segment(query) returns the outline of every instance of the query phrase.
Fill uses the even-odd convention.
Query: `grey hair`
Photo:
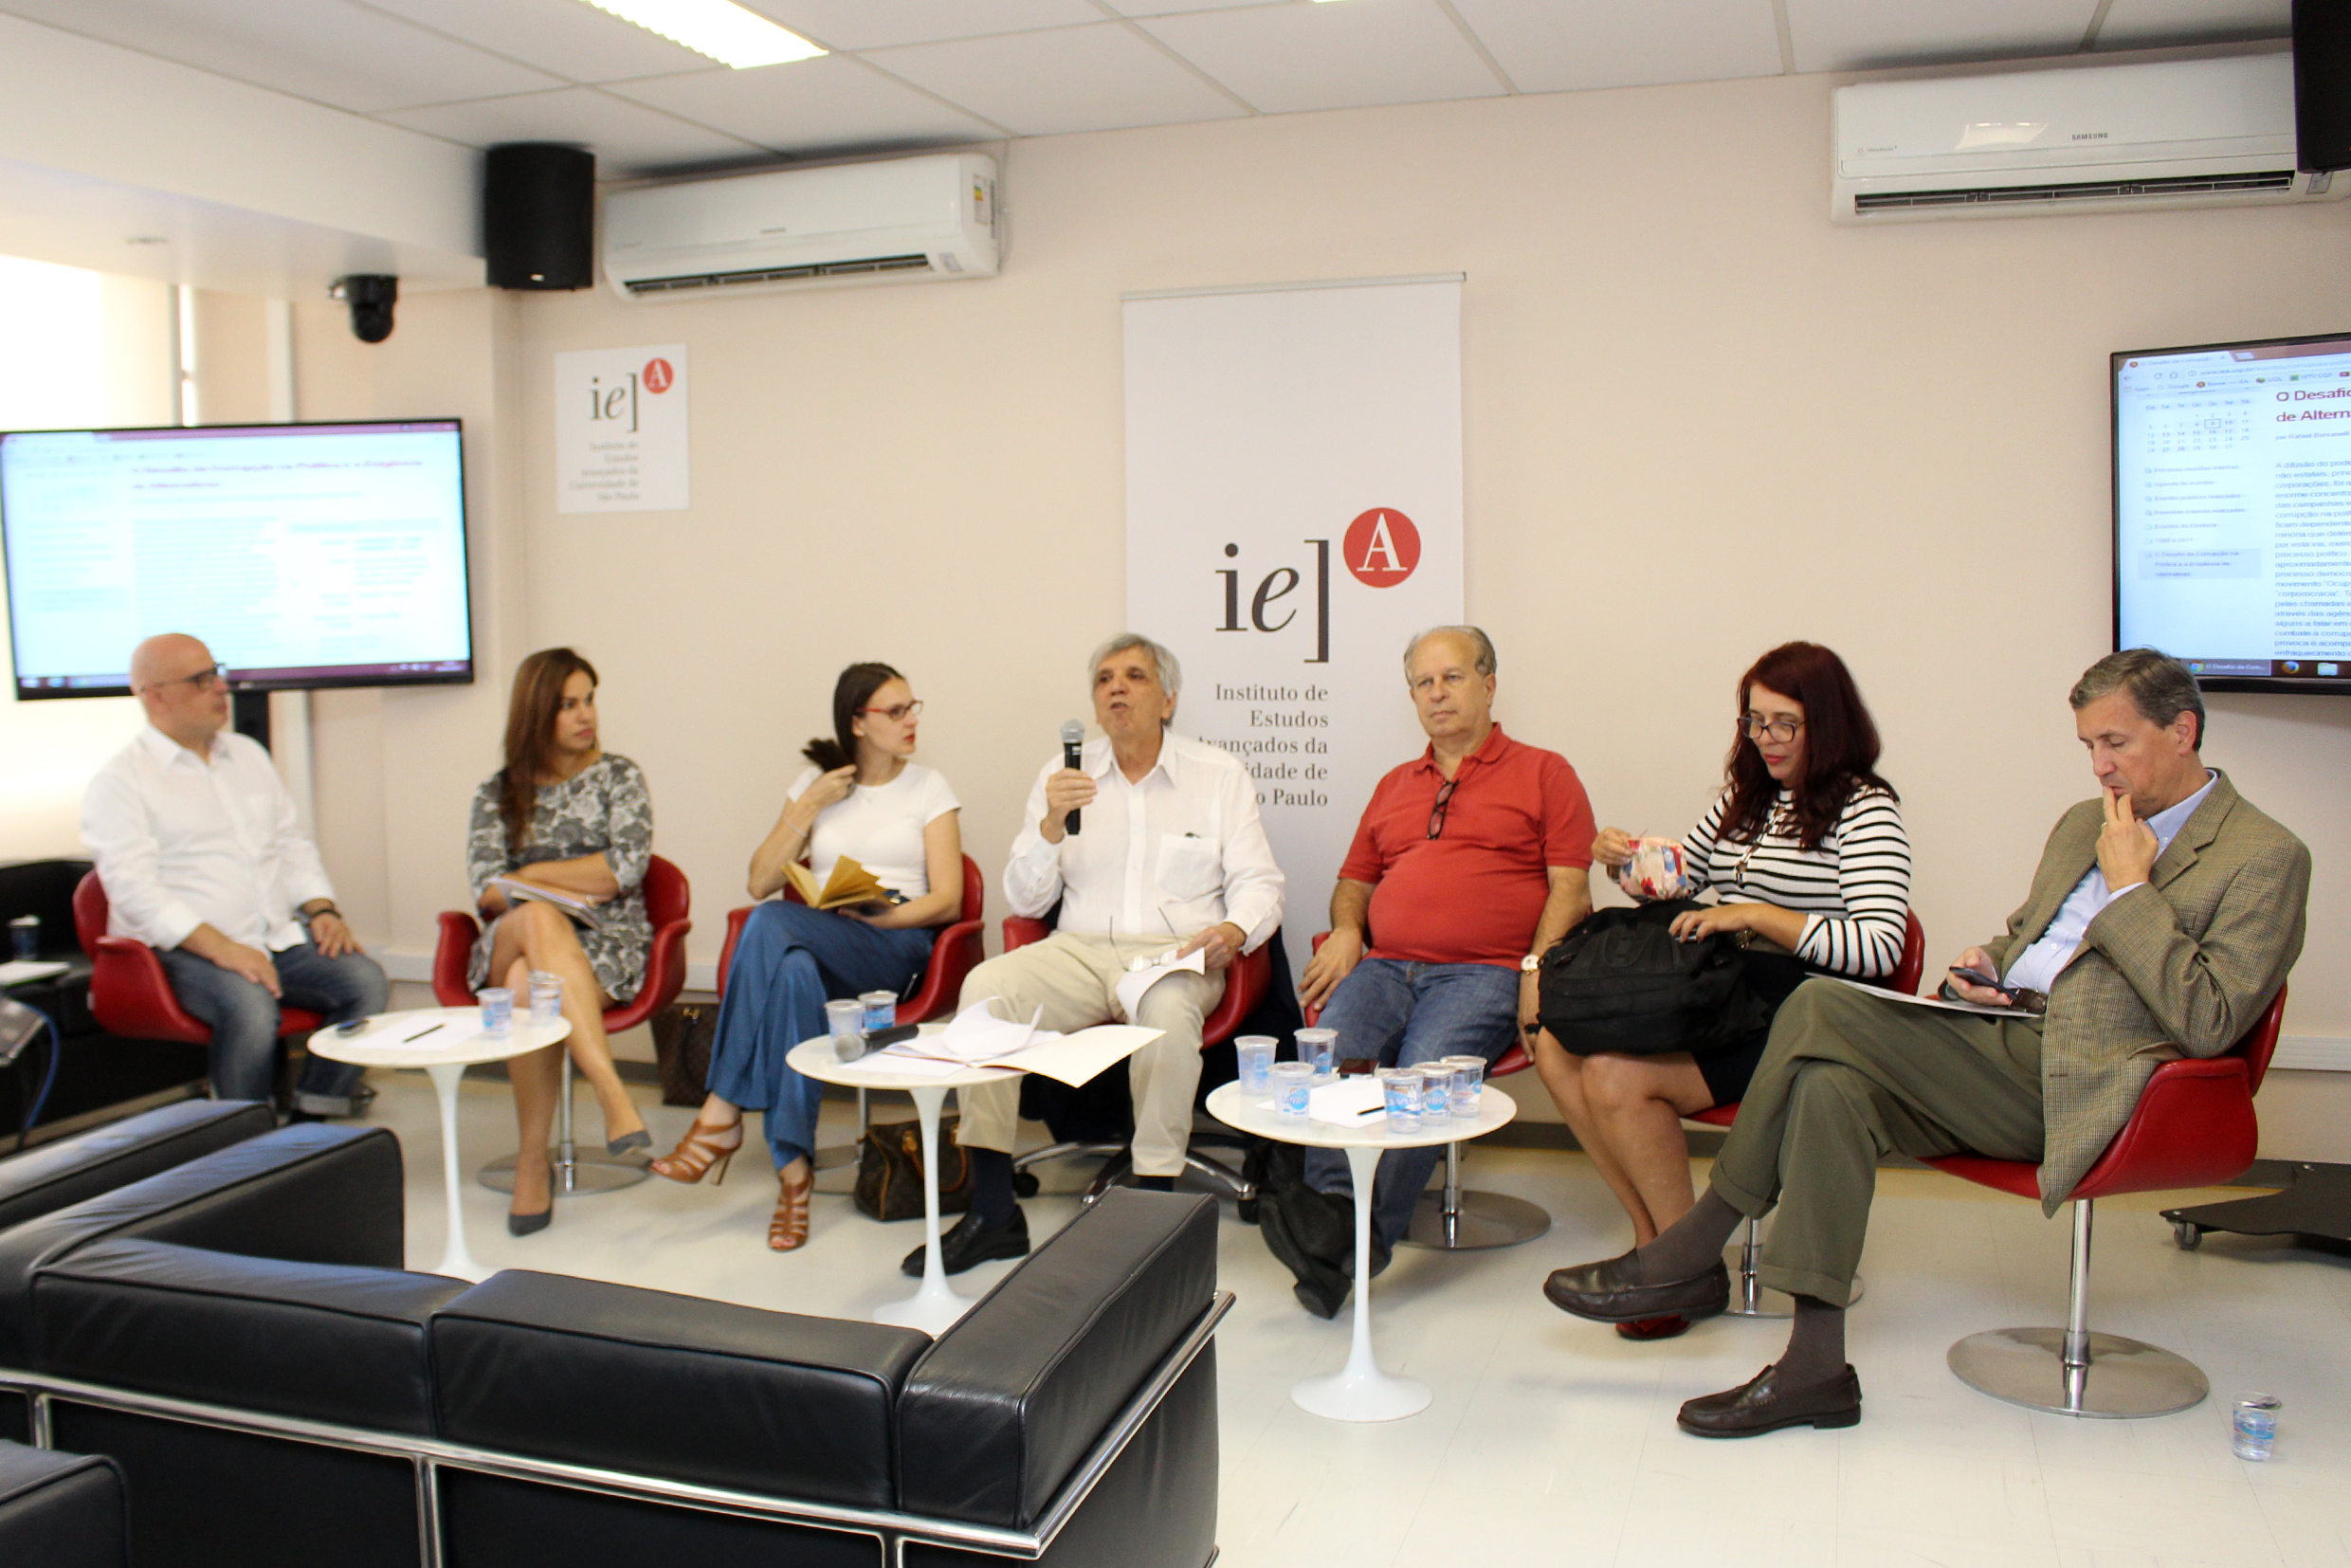
[[[2119,690],[2125,692],[2141,719],[2168,728],[2183,711],[2195,714],[2196,724],[2193,747],[2199,751],[2206,733],[2206,712],[2198,685],[2192,672],[2179,661],[2154,648],[2142,647],[2110,653],[2091,665],[2072,688],[2068,701],[2076,711]]]
[[[1157,670],[1160,684],[1171,699],[1178,697],[1181,689],[1181,668],[1177,657],[1164,646],[1139,633],[1128,631],[1114,636],[1098,647],[1090,657],[1087,665],[1088,684],[1104,660],[1115,654],[1133,648],[1142,648],[1150,654]]]
[[[1428,629],[1411,637],[1403,655],[1403,664],[1409,685],[1412,658],[1419,646],[1431,636],[1448,633],[1459,636],[1471,643],[1476,649],[1475,669],[1479,675],[1490,677],[1497,673],[1498,660],[1492,641],[1482,629],[1471,625],[1444,625]]]

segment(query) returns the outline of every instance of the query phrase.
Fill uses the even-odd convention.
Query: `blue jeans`
[[[1476,1054],[1492,1063],[1517,1038],[1520,974],[1516,967],[1480,963],[1437,964],[1368,957],[1358,964],[1333,994],[1321,1017],[1321,1026],[1338,1030],[1338,1056],[1349,1060],[1373,1059],[1381,1067],[1415,1066],[1455,1054]],[[1387,1152],[1378,1164],[1372,1217],[1373,1236],[1379,1245],[1392,1248],[1407,1228],[1414,1207],[1442,1153],[1442,1145]],[[1352,1195],[1348,1165],[1343,1150],[1308,1149],[1303,1157],[1306,1183],[1316,1191],[1336,1195]]]
[[[840,914],[777,900],[756,905],[736,948],[714,1036],[707,1088],[740,1108],[763,1110],[767,1136],[777,1169],[811,1153],[822,1085],[790,1068],[785,1058],[794,1044],[828,1032],[823,1005],[829,997],[849,997],[879,989],[904,994],[920,980],[938,933],[932,928],[879,929]]]
[[[186,1012],[212,1027],[209,1064],[211,1086],[217,1098],[268,1102],[272,1099],[281,1003],[263,986],[182,949],[157,951],[174,994]],[[285,1004],[321,1012],[330,1026],[386,1012],[389,1004],[389,981],[374,960],[358,952],[329,958],[308,941],[272,954]],[[333,1062],[312,1054],[298,1082],[293,1109],[315,1115],[350,1115],[350,1098],[366,1071],[360,1065]]]

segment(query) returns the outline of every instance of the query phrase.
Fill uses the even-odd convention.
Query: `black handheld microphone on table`
[[[1063,724],[1061,731],[1066,769],[1079,769],[1082,765],[1082,751],[1085,728],[1082,721],[1074,719]],[[1080,832],[1081,812],[1073,810],[1067,813],[1065,830],[1070,836]]]

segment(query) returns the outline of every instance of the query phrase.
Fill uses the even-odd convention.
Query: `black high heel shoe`
[[[519,1237],[528,1235],[548,1228],[552,1219],[552,1203],[549,1208],[531,1213],[519,1213],[510,1211],[506,1217],[508,1230],[511,1235]]]

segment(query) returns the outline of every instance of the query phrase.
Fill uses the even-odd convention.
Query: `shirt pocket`
[[[1190,835],[1161,834],[1155,878],[1162,892],[1186,903],[1210,898],[1221,890],[1223,881],[1220,857],[1214,844]]]

